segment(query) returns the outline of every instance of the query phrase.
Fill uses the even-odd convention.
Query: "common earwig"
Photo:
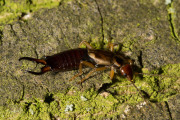
[[[83,74],[82,67],[83,69],[83,65],[89,67],[93,69],[78,83],[81,83],[89,77],[93,72],[106,70],[107,69],[111,69],[110,74],[110,79],[113,79],[115,70],[116,71],[118,71],[129,80],[132,82],[133,77],[132,64],[133,64],[132,60],[128,59],[121,55],[116,55],[113,51],[113,45],[111,44],[109,44],[110,51],[101,50],[93,49],[93,48],[88,42],[84,41],[82,41],[79,46],[82,46],[80,45],[85,44],[87,48],[81,48],[73,49],[66,51],[50,56],[48,56],[44,59],[39,59],[28,57],[23,57],[18,60],[26,60],[35,61],[36,63],[40,63],[46,66],[42,67],[40,72],[28,71],[28,72],[32,74],[39,75],[43,74],[49,71],[65,71],[70,70],[79,69],[79,73],[72,77],[70,80],[72,80],[79,76]]]

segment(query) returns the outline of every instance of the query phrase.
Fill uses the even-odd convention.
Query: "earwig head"
[[[120,69],[121,74],[127,78],[127,79],[131,81],[133,78],[133,72],[130,64],[127,64],[123,65]]]

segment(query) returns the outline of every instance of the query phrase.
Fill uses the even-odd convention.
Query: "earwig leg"
[[[111,81],[112,80],[114,76],[114,69],[115,68],[111,67],[110,76]]]
[[[79,44],[79,48],[82,44],[85,44],[88,49],[93,49],[93,48],[88,42],[84,40],[85,41],[83,41]]]
[[[114,44],[112,43],[108,43],[109,50],[112,52],[114,51]]]
[[[35,75],[39,75],[43,74],[48,71],[51,71],[51,68],[48,66],[43,67],[41,68],[41,72],[40,72],[26,71],[28,72]]]
[[[47,64],[45,60],[37,59],[29,57],[23,57],[19,59],[19,61],[24,60],[35,61],[36,63],[40,63],[46,65]]]
[[[84,79],[85,81],[88,77],[89,79],[89,77],[93,72],[102,71],[108,68],[106,67],[102,67],[98,68],[95,68],[90,71],[80,82],[76,82],[79,84],[83,82],[84,82]]]
[[[69,81],[71,81],[77,77],[81,75],[82,75],[83,71],[82,73],[82,65],[85,65],[89,67],[94,68],[95,67],[92,63],[85,61],[81,61],[79,67],[79,73],[72,77]]]
[[[129,64],[132,66],[134,64],[133,60],[129,59],[128,60]]]

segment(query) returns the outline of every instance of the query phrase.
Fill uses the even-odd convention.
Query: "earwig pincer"
[[[24,60],[35,61],[36,63],[40,63],[46,66],[42,67],[40,72],[28,71],[30,73],[36,75],[40,75],[45,73],[49,71],[63,71],[79,69],[79,73],[73,76],[70,80],[70,81],[83,74],[83,66],[89,67],[93,69],[78,83],[82,83],[85,80],[90,77],[91,74],[97,71],[102,71],[107,69],[111,69],[110,74],[110,79],[113,79],[115,70],[116,71],[119,72],[129,80],[132,82],[133,77],[132,64],[133,64],[132,60],[128,59],[125,57],[121,55],[118,55],[113,52],[113,45],[111,44],[109,44],[110,51],[94,49],[93,48],[88,42],[84,41],[82,41],[79,46],[82,46],[80,45],[85,44],[87,48],[80,48],[68,50],[51,56],[48,56],[44,59],[39,59],[28,57],[23,57],[18,60]]]

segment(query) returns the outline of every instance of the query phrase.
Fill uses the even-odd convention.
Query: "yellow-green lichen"
[[[0,4],[0,30],[3,29],[3,25],[5,25],[5,24],[13,22],[14,20],[18,20],[18,18],[20,18],[23,12],[24,13],[34,12],[40,9],[41,8],[52,8],[58,6],[61,1],[62,3],[62,0],[40,0],[36,1],[38,0],[24,1],[19,1],[5,0],[4,4],[2,1]],[[63,0],[64,3],[69,1],[71,0],[65,0],[65,1]]]
[[[103,92],[99,93],[93,89],[90,89],[83,92],[76,89],[75,87],[70,89],[67,94],[57,93],[52,94],[52,101],[47,102],[46,100],[41,100],[36,98],[31,100],[24,100],[20,101],[19,100],[20,104],[14,103],[15,107],[16,105],[21,106],[14,111],[9,108],[0,108],[4,112],[0,114],[1,118],[10,118],[14,117],[16,119],[41,119],[45,120],[50,119],[67,119],[75,117],[81,119],[79,118],[100,119],[104,117],[104,116],[111,117],[121,114],[125,111],[127,104],[136,104],[141,101],[145,101],[142,97],[138,92],[134,86],[125,78],[117,76],[118,82],[114,83],[106,90],[110,92]],[[149,101],[156,102],[167,101],[171,97],[176,94],[179,90],[179,80],[180,68],[180,64],[167,65],[163,67],[159,70],[152,71],[150,75],[144,75],[143,78],[136,76],[134,77],[135,84],[138,88],[146,92],[150,96]],[[147,69],[144,68],[145,73],[148,73]],[[72,107],[68,110],[67,107]],[[117,94],[110,94],[115,93]]]
[[[171,65],[167,65],[158,70],[155,70],[149,73],[149,76],[147,72],[147,74],[142,77],[144,77],[143,80],[147,82],[149,87],[147,89],[147,85],[146,87],[142,87],[142,89],[146,90],[151,96],[151,98],[149,98],[159,102],[161,101],[165,101],[170,97],[171,97],[176,94],[179,90],[179,83],[177,82],[180,78],[180,64],[169,64]]]

